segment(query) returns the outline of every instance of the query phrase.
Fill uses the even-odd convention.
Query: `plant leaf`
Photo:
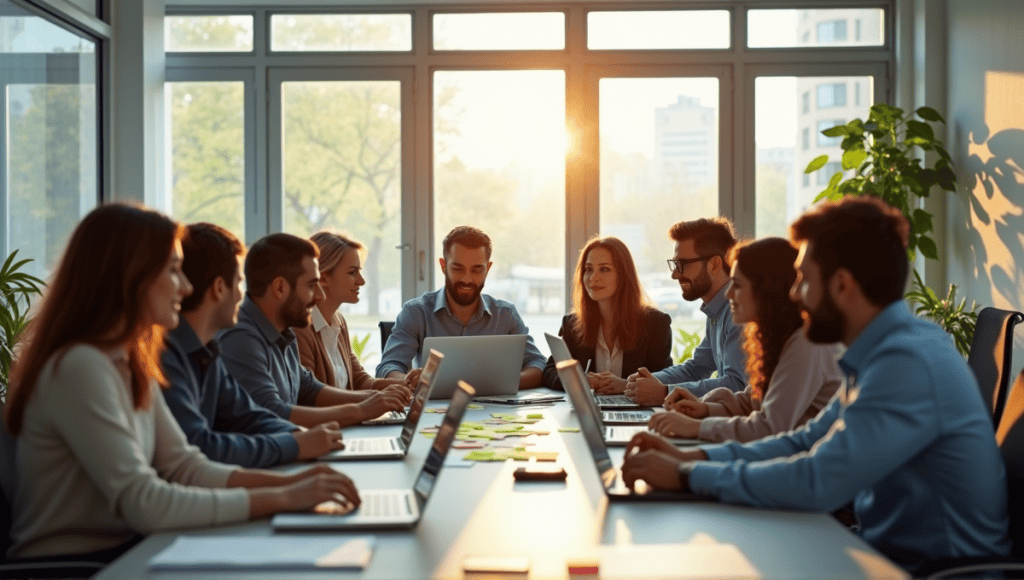
[[[922,235],[917,239],[917,246],[925,257],[931,259],[937,259],[938,257],[936,243],[929,237]]]
[[[863,163],[867,156],[867,152],[862,149],[846,150],[842,156],[842,166],[844,170],[855,169],[859,167]]]
[[[829,158],[828,155],[822,155],[812,160],[807,166],[804,171],[805,174],[809,174],[822,168],[827,162]]]
[[[945,123],[944,119],[934,108],[923,106],[914,111],[916,115],[927,121]]]

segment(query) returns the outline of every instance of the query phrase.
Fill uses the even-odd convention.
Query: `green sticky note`
[[[529,419],[543,419],[543,414],[528,414],[527,417]]]
[[[577,433],[581,430],[578,428],[561,428],[557,431],[561,432],[568,433]]]

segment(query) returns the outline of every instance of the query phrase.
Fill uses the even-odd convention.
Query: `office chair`
[[[983,398],[991,411],[994,425],[999,425],[1010,382],[1010,369],[1012,356],[1014,327],[1024,320],[1024,313],[987,307],[979,312],[968,358],[968,364],[976,376]]]
[[[389,337],[393,329],[395,322],[391,321],[381,321],[377,324],[380,330],[381,338],[381,353],[383,354]]]
[[[89,578],[104,568],[102,563],[82,561],[62,562],[50,562],[32,558],[22,559],[7,559],[6,554],[11,544],[10,532],[12,524],[12,509],[8,498],[13,496],[14,482],[14,465],[15,438],[10,435],[0,419],[0,470],[3,474],[0,478],[0,579],[17,578]]]
[[[1024,419],[1024,370],[1011,387],[1004,412],[996,432],[996,441],[1003,457],[1007,476],[1009,533],[1012,544],[1010,557],[947,558],[928,563],[917,572],[919,577],[931,579],[955,578],[977,572],[998,571],[1016,573],[998,577],[1017,578],[1024,576]]]

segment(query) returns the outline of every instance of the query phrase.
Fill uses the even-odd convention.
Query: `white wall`
[[[961,192],[949,200],[947,210],[947,278],[967,291],[966,295],[980,304],[1024,311],[1024,144],[1024,36],[1020,33],[1024,18],[1024,2],[1004,0],[948,0],[948,126],[947,142],[955,163]],[[1016,374],[1024,365],[1024,328],[1017,327],[1012,373]]]

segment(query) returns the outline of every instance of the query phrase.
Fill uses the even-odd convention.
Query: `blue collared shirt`
[[[545,359],[529,336],[527,327],[519,315],[514,304],[481,293],[478,309],[465,326],[454,316],[447,305],[445,288],[426,293],[404,304],[389,338],[381,362],[376,369],[376,377],[384,377],[391,371],[409,372],[413,358],[421,360],[422,343],[426,337],[470,336],[512,334],[527,334],[527,340],[522,368],[535,367],[543,371]]]
[[[700,305],[701,311],[707,316],[705,336],[701,342],[694,350],[692,357],[683,363],[652,373],[654,377],[669,386],[670,391],[673,387],[686,388],[698,398],[716,388],[724,387],[734,392],[742,392],[746,387],[747,378],[746,369],[746,356],[743,350],[742,330],[744,326],[734,324],[725,294],[729,284],[725,284],[708,303]],[[709,378],[713,372],[717,372],[717,377]]]
[[[838,362],[847,379],[836,396],[819,416],[798,430],[752,443],[702,447],[712,461],[696,463],[688,479],[693,491],[716,496],[725,501],[768,507],[832,511],[853,499],[863,538],[885,555],[911,570],[927,560],[946,557],[998,555],[1009,554],[1006,481],[1004,464],[994,438],[993,425],[974,376],[946,333],[933,324],[914,317],[902,300],[887,306],[861,333]]]
[[[204,346],[188,322],[182,318],[177,328],[165,335],[166,348],[161,357],[163,372],[170,385],[161,392],[189,442],[198,446],[211,460],[253,468],[268,467],[294,461],[298,455],[298,445],[292,433],[298,427],[255,403],[228,372],[221,359],[216,339]]]
[[[309,370],[301,366],[295,334],[289,327],[283,333],[277,330],[247,294],[239,310],[238,322],[235,326],[222,332],[219,338],[225,365],[234,377],[256,402],[284,418],[290,418],[293,405],[314,406],[318,394],[324,385],[315,378]]]

